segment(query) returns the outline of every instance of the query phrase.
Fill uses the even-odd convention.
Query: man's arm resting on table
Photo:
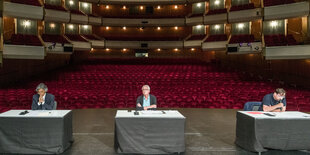
[[[263,111],[265,112],[283,112],[287,109],[286,108],[284,105],[283,107],[283,103],[279,103],[279,104],[272,106],[263,105]],[[280,108],[282,108],[282,111],[281,110]]]

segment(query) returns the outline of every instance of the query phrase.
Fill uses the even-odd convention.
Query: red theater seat
[[[42,44],[39,38],[37,37],[39,36],[33,35],[29,35],[17,34],[13,34],[11,37],[11,44],[18,45],[22,45],[37,46],[42,46]]]
[[[204,41],[206,42],[210,42],[223,41],[227,41],[227,39],[228,39],[226,34],[222,34],[218,35],[211,35]]]
[[[62,6],[58,5],[54,5],[44,4],[44,8],[47,9],[49,9],[61,11],[68,11]]]
[[[12,3],[17,3],[29,5],[38,6],[42,6],[38,0],[11,0]]]
[[[61,35],[54,35],[46,34],[42,34],[42,38],[44,42],[60,43],[64,44],[65,43],[69,43],[69,41]]]
[[[243,35],[232,35],[232,36],[229,42],[230,44],[241,43],[250,43],[255,41],[254,39],[254,35],[251,35],[245,34]]]
[[[232,6],[230,9],[230,12],[235,11],[246,10],[250,9],[254,9],[255,8],[253,3],[249,3],[249,4],[240,5],[236,6]]]
[[[68,39],[72,41],[76,41],[87,42],[87,40],[86,40],[82,37],[80,35],[70,34],[65,34],[65,35]]]

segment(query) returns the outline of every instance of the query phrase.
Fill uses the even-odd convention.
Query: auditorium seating
[[[265,35],[264,38],[266,46],[282,46],[291,45],[295,45],[299,44],[297,42],[292,35],[287,35],[287,36],[280,34],[276,35]]]
[[[14,45],[22,45],[37,46],[42,46],[42,44],[38,37],[39,36],[34,35],[30,35],[18,34],[12,34],[11,38],[11,42],[10,43]]]
[[[8,88],[0,88],[0,112],[12,109],[27,109],[31,108],[32,96],[35,92],[34,90],[38,83],[43,82],[48,86],[50,93],[54,94],[57,101],[59,109],[111,108],[134,108],[137,96],[141,95],[141,86],[148,83],[151,87],[151,93],[157,97],[159,107],[170,108],[210,108],[233,109],[242,109],[244,104],[249,101],[261,101],[264,95],[273,92],[275,88],[284,86],[276,83],[267,82],[254,77],[248,77],[247,74],[231,71],[227,71],[223,72],[211,64],[207,64],[196,60],[158,59],[136,59],[132,60],[126,59],[99,59],[90,61],[84,64],[62,70],[57,73],[50,74],[31,81],[19,86],[15,86]],[[288,87],[284,87],[287,92],[288,110],[293,110],[310,111],[310,91],[305,89],[300,89]]]
[[[223,41],[227,41],[227,39],[228,39],[226,34],[222,34],[218,35],[211,35],[204,41],[206,42],[210,42]]]
[[[203,40],[204,39],[206,35],[192,35],[191,37],[186,40]]]
[[[197,13],[199,14],[195,13],[197,14],[192,14],[188,17],[190,18],[193,17],[197,17],[204,16],[204,13]]]
[[[242,35],[232,35],[232,36],[229,42],[230,44],[241,43],[250,43],[255,41],[254,36],[255,35],[244,34]]]
[[[79,10],[70,10],[70,11],[72,14],[85,15],[84,13]]]
[[[67,43],[69,43],[68,40],[61,35],[56,35],[46,34],[42,34],[42,38],[44,42],[60,43],[62,44]]]
[[[156,36],[133,36],[129,35],[131,36],[105,36],[104,38],[108,40],[112,40],[125,41],[180,41],[184,39],[180,37],[178,37]]]
[[[288,4],[296,2],[293,0],[264,0],[264,5],[265,7],[277,5]]]
[[[227,9],[225,7],[224,9],[220,9],[210,10],[208,11],[207,15],[211,15],[218,14],[227,13]]]
[[[249,4],[240,5],[236,6],[232,6],[230,9],[231,12],[234,11],[246,10],[250,9],[254,9],[254,4],[253,3],[249,3]]]
[[[54,5],[44,4],[44,8],[47,9],[49,9],[61,11],[68,11],[62,6]]]
[[[72,34],[65,34],[65,35],[69,40],[74,41],[87,42],[87,40],[86,40],[82,37],[80,35]]]
[[[82,35],[83,37],[89,40],[100,40],[100,39],[93,35]]]
[[[38,0],[11,0],[12,3],[17,3],[29,5],[37,6],[41,6],[41,5]]]

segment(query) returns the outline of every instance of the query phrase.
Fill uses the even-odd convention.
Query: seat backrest
[[[255,101],[253,102],[246,102],[244,106],[244,111],[258,111],[260,106],[261,106],[262,102]]]
[[[54,101],[54,103],[53,110],[57,110],[57,101]]]

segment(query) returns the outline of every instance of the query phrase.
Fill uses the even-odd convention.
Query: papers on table
[[[310,119],[310,114],[305,113],[296,111],[277,112],[268,112],[252,111],[239,111],[239,112],[252,117],[257,118],[272,118],[287,119],[302,118],[306,118]]]

